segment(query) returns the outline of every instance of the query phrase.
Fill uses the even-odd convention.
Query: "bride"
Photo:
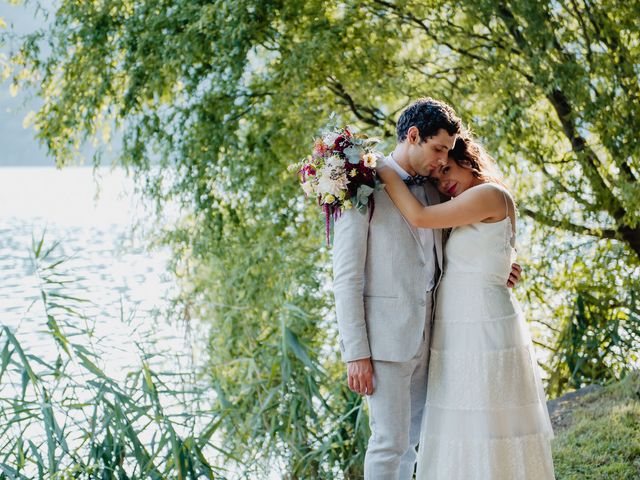
[[[504,283],[509,274],[515,251],[515,205],[508,191],[491,173],[491,159],[469,136],[458,138],[446,164],[435,171],[433,177],[440,192],[453,198],[448,202],[426,207],[419,203],[392,168],[380,164],[379,173],[390,197],[408,221],[416,227],[437,228],[454,227],[446,244],[444,273],[439,288],[432,336],[426,408],[422,427],[418,458],[417,480],[546,480],[555,478],[550,446],[553,434],[531,340],[519,305]]]

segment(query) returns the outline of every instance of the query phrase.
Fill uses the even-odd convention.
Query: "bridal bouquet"
[[[355,132],[351,127],[334,127],[324,131],[322,137],[315,140],[312,154],[303,161],[289,167],[298,171],[302,188],[306,195],[315,197],[323,211],[325,218],[327,244],[330,244],[330,234],[332,222],[339,217],[342,211],[355,208],[364,214],[369,209],[369,219],[373,213],[374,205],[373,192],[384,187],[377,176],[375,169],[379,154],[373,149],[379,140]]]

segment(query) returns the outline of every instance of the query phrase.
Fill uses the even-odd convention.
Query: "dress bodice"
[[[515,236],[513,232],[511,219],[508,215],[505,219],[494,223],[477,223],[456,227],[452,231],[446,244],[445,257],[445,274],[482,274],[483,277],[501,282],[507,282],[511,269],[511,265],[515,258]]]

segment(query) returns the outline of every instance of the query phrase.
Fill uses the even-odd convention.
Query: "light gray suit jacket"
[[[431,255],[425,256],[417,230],[406,221],[385,191],[375,191],[374,195],[375,207],[373,217],[369,223],[369,212],[363,214],[354,209],[346,210],[335,223],[333,255],[333,286],[340,339],[340,347],[344,362],[370,357],[374,360],[401,362],[410,360],[417,351],[423,337],[426,317],[427,262],[437,262],[439,272],[443,271],[442,230],[434,229],[436,259]],[[440,204],[440,194],[431,184],[425,182],[424,186],[428,204]]]

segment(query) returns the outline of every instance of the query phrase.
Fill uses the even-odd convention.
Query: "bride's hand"
[[[522,272],[522,268],[519,264],[515,263],[513,263],[509,278],[507,282],[507,287],[512,288],[520,281]]]

